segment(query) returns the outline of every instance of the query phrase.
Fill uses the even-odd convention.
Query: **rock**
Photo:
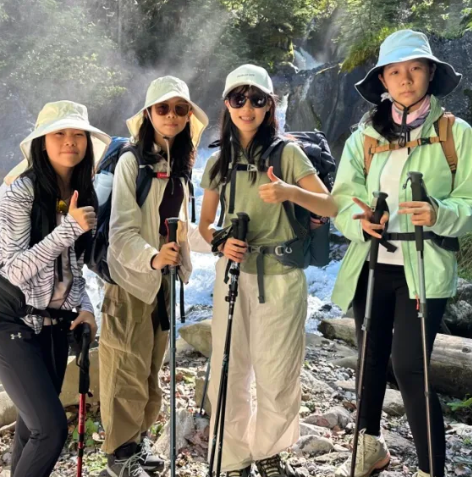
[[[320,437],[316,435],[308,435],[306,436],[302,436],[295,445],[294,448],[294,452],[300,451],[312,455],[317,455],[329,453],[334,447],[332,441],[324,437]]]
[[[335,382],[335,386],[347,391],[355,392],[356,390],[355,381],[353,380],[349,380],[351,381],[337,381]]]
[[[340,406],[337,406],[320,415],[318,414],[314,414],[308,417],[304,421],[305,423],[312,424],[322,427],[332,429],[337,426],[342,429],[345,429],[347,425],[353,422],[351,414],[344,408]]]
[[[314,461],[320,463],[327,463],[342,462],[346,460],[350,454],[350,451],[346,450],[344,451],[332,452],[328,454],[322,455],[314,458]]]
[[[5,391],[0,392],[0,427],[6,426],[16,421],[17,411],[13,403]]]
[[[405,414],[405,408],[402,397],[400,391],[395,390],[391,389],[387,389],[386,392],[383,405],[383,410],[388,414],[392,416],[401,416]]]
[[[194,398],[198,409],[200,409],[204,389],[206,372],[202,370],[198,372],[197,377],[195,380],[195,396]],[[207,394],[204,403],[203,409],[208,416],[211,416],[211,404]]]
[[[304,422],[300,422],[300,435],[301,437],[309,435],[314,436],[322,436],[326,431],[326,429],[321,427],[315,426],[315,425]]]
[[[302,389],[314,394],[322,393],[326,393],[331,394],[333,391],[332,387],[326,383],[315,378],[311,372],[305,368],[302,368],[301,377]]]
[[[181,357],[188,353],[193,351],[194,349],[191,345],[186,342],[183,338],[179,337],[178,337],[176,341],[176,360]],[[170,352],[170,350],[168,346],[164,359],[164,364],[169,364]]]
[[[10,477],[11,475],[10,470],[2,470],[0,473],[0,477]]]
[[[350,369],[357,370],[357,354],[351,356],[338,359],[332,361],[332,364],[340,367]]]
[[[202,354],[207,357],[209,357],[211,353],[211,320],[203,320],[201,322],[184,326],[181,327],[179,331],[182,338],[195,349]]]
[[[195,430],[195,423],[193,415],[185,409],[179,409],[176,413],[176,427],[177,431],[176,442],[177,452],[189,445],[185,437],[191,437]],[[170,420],[165,425],[161,435],[155,444],[153,449],[155,453],[169,456],[170,442]]]
[[[459,277],[457,288],[457,293],[455,298],[449,301],[444,316],[444,321],[452,334],[458,336],[472,338],[472,283]]]
[[[64,408],[73,405],[78,405],[79,401],[79,395],[78,391],[79,381],[79,368],[76,364],[76,358],[72,355],[68,360],[68,364],[60,398]],[[89,351],[90,365],[90,390],[93,395],[93,398],[91,398],[94,402],[98,402],[100,397],[99,388],[99,359],[98,348],[94,348]]]
[[[12,455],[11,452],[7,452],[2,456],[2,460],[5,465],[10,466],[11,464]]]
[[[390,452],[394,455],[400,456],[402,458],[407,455],[415,455],[416,451],[413,443],[396,433],[390,431],[384,430],[383,433],[386,442]]]

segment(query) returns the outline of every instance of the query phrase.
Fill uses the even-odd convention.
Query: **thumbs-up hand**
[[[273,166],[270,166],[267,172],[267,175],[270,181],[270,183],[263,185],[259,187],[259,193],[260,197],[264,202],[269,203],[280,203],[290,199],[292,190],[294,186],[289,185],[280,179],[274,174],[273,170]]]
[[[79,208],[77,207],[78,197],[78,191],[74,191],[73,195],[72,195],[69,207],[69,213],[76,221],[82,229],[86,232],[93,229],[96,224],[96,214],[94,208],[90,206],[83,207]]]

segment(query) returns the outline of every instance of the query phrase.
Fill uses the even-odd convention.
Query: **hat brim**
[[[55,121],[49,124],[43,125],[38,127],[20,143],[20,148],[26,160],[31,160],[31,145],[33,140],[54,132],[65,129],[77,129],[89,132],[91,136],[93,148],[95,164],[98,164],[105,153],[108,146],[111,142],[111,137],[107,134],[100,130],[83,121],[70,119],[65,119],[63,120]]]
[[[360,95],[367,101],[376,105],[381,103],[381,96],[385,89],[378,76],[383,67],[387,65],[418,59],[427,59],[435,63],[437,66],[433,79],[429,88],[429,92],[437,97],[444,97],[452,93],[459,84],[463,74],[458,74],[450,64],[441,61],[433,55],[417,54],[411,54],[411,49],[403,51],[392,52],[392,54],[387,56],[373,68],[368,72],[364,79],[358,82],[355,86]]]
[[[222,98],[225,99],[231,91],[240,87],[245,86],[252,86],[257,88],[265,93],[269,95],[273,95],[273,91],[272,91],[267,88],[266,88],[255,82],[249,81],[246,81],[248,80],[233,84],[229,87],[225,89],[223,93]]]
[[[192,114],[190,117],[191,130],[192,134],[192,139],[195,149],[197,148],[200,142],[203,131],[208,126],[209,122],[208,116],[206,114],[197,104],[185,97],[176,94],[172,92],[170,92],[145,105],[140,111],[126,121],[127,126],[130,133],[134,140],[137,140],[140,128],[143,122],[144,111],[156,104],[164,102],[174,98],[180,98],[189,103],[192,107]]]

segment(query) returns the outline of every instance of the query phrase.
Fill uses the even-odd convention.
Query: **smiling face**
[[[256,133],[258,129],[263,122],[267,112],[273,107],[273,102],[271,98],[256,87],[243,87],[234,90],[229,93],[225,103],[231,117],[232,122],[238,129],[243,138],[252,138]]]
[[[416,59],[414,60],[391,64],[384,67],[383,72],[379,74],[379,78],[383,85],[399,107],[406,106],[414,105],[411,110],[412,112],[421,105],[417,103],[425,96],[429,87],[429,83],[433,80],[436,65],[431,65],[426,59]]]
[[[50,162],[53,167],[58,174],[68,173],[84,159],[87,148],[87,138],[86,134],[83,130],[75,129],[63,129],[45,135],[45,149]]]
[[[173,138],[183,131],[192,113],[190,104],[182,98],[172,98],[164,102],[153,105],[151,109],[151,118],[154,128],[158,130],[160,134],[168,137]],[[157,133],[156,136],[156,140],[158,143],[162,140]]]

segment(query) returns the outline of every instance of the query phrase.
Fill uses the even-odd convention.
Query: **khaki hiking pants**
[[[258,292],[257,275],[241,273],[233,320],[223,452],[222,471],[242,469],[255,461],[274,456],[299,440],[299,412],[301,400],[300,374],[305,352],[305,322],[307,311],[307,285],[303,270],[298,269],[283,275],[264,275],[265,304],[258,303]],[[212,343],[211,374],[209,393],[212,409],[211,433],[213,432],[215,415],[228,317],[228,303],[224,300],[228,293],[228,285],[223,282],[227,260],[221,257],[216,266],[216,280],[214,290],[214,311],[212,323]],[[255,381],[257,407],[251,405],[251,385]]]
[[[105,295],[102,307],[102,323],[99,348],[101,417],[105,432],[105,440],[102,449],[105,453],[110,454],[123,444],[134,441],[140,442],[142,433],[147,431],[156,420],[160,411],[162,400],[162,392],[160,388],[158,374],[163,363],[168,340],[168,331],[162,331],[157,311],[163,304],[156,301],[151,305],[144,303],[116,285],[105,284]],[[170,290],[168,277],[163,277],[162,283],[168,316],[170,312],[169,294]]]

